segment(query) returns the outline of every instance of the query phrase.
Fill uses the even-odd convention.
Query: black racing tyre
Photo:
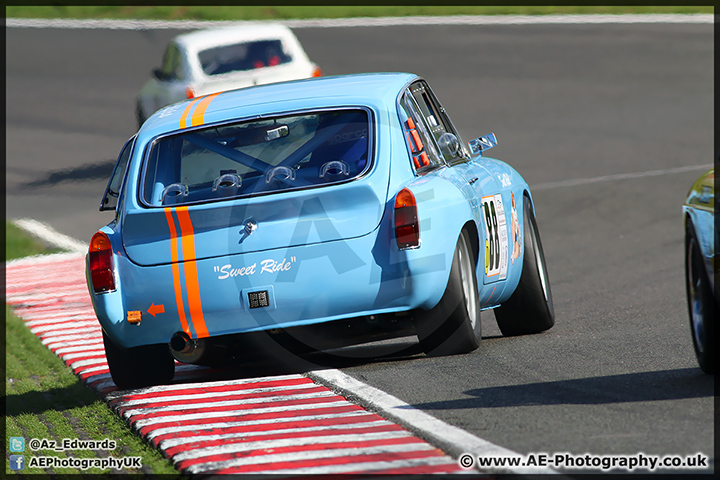
[[[693,345],[698,363],[703,372],[714,375],[717,365],[716,347],[714,339],[717,304],[706,271],[696,234],[692,225],[689,221],[686,228],[685,253],[686,291]]]
[[[103,337],[106,355],[111,375],[116,385],[121,389],[138,388],[168,383],[174,378],[174,359],[171,354],[169,348],[166,344],[150,345],[131,348],[123,348],[115,345],[103,331]]]
[[[417,311],[415,327],[422,350],[429,356],[437,356],[467,353],[477,349],[482,338],[481,333],[480,310],[475,269],[475,257],[467,232],[463,231],[458,240],[446,289],[439,303],[431,311]]]
[[[494,311],[498,326],[504,336],[510,336],[539,333],[552,327],[555,322],[553,303],[543,249],[529,198],[524,195],[524,223],[523,227],[524,243],[524,256],[521,276],[518,286],[511,297]]]

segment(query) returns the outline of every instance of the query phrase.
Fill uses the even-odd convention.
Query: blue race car
[[[554,325],[553,303],[530,190],[522,177],[508,164],[482,155],[497,142],[492,133],[463,144],[452,122],[425,80],[408,73],[373,73],[300,80],[212,94],[168,106],[155,113],[123,147],[99,209],[116,211],[116,219],[93,235],[87,258],[87,280],[95,311],[103,330],[108,363],[115,383],[124,388],[169,382],[174,376],[174,361],[210,365],[232,358],[251,358],[252,349],[269,338],[296,352],[415,334],[428,356],[472,352],[481,342],[480,311],[492,308],[504,336],[542,332]]]

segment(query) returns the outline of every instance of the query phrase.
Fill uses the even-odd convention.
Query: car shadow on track
[[[243,360],[229,361],[224,365],[211,368],[205,367],[186,366],[188,370],[178,368],[173,383],[206,382],[295,374],[302,374],[316,370],[345,368],[368,364],[406,361],[425,357],[415,337],[406,337],[387,341],[382,341],[322,351],[316,351],[300,354],[295,353],[280,344],[270,342],[264,346],[263,351]]]
[[[106,183],[112,172],[115,162],[112,160],[107,160],[96,163],[80,165],[80,166],[65,169],[61,169],[47,172],[44,178],[41,178],[22,184],[21,187],[28,188],[33,188],[53,186],[62,182],[80,182],[101,180]]]
[[[421,403],[412,406],[424,410],[443,410],[489,408],[547,405],[589,405],[654,401],[710,397],[714,396],[714,377],[702,373],[698,368],[683,368],[685,369],[653,371],[577,379],[507,386],[482,388],[465,391],[464,394],[473,397],[448,401]]]

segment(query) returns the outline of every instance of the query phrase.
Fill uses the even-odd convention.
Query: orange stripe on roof
[[[188,206],[176,208],[182,234],[182,241],[185,272],[185,279],[187,291],[189,312],[193,326],[197,334],[197,338],[204,338],[210,336],[205,324],[200,295],[195,252],[194,232],[188,210]]]
[[[175,296],[179,318],[183,330],[188,336],[192,336],[185,316],[184,305],[182,297],[182,290],[180,280],[180,274],[177,235],[177,232],[172,214],[172,209],[167,206],[164,210],[170,231],[171,251],[171,257],[173,277],[173,281]]]
[[[190,112],[194,107],[203,97],[198,97],[188,104],[184,111],[183,112],[180,119],[179,126],[181,128],[185,128],[188,126],[187,122],[187,118]]]
[[[191,126],[203,125],[204,121],[204,116],[205,112],[209,105],[220,93],[214,93],[216,94],[209,95],[203,98],[197,106],[192,116],[191,121]]]

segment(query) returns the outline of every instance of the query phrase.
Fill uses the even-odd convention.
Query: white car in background
[[[139,128],[151,114],[163,107],[181,101],[213,93],[256,85],[320,76],[322,72],[316,64],[310,61],[297,38],[289,28],[281,24],[258,23],[239,26],[222,27],[195,31],[179,35],[170,41],[164,54],[161,66],[153,70],[151,78],[146,82],[138,94],[136,112]]]

